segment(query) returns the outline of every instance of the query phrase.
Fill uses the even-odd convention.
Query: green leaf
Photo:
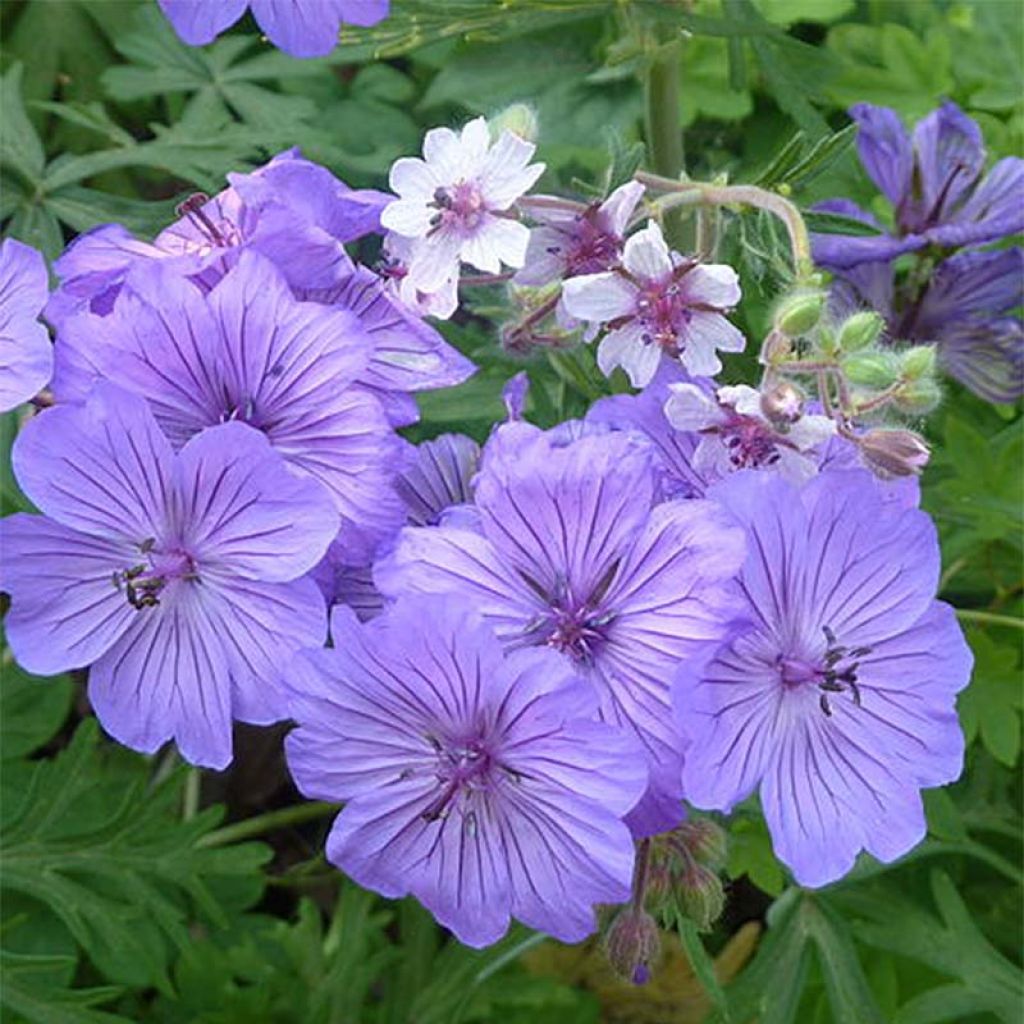
[[[800,21],[823,23],[833,22],[851,12],[855,6],[855,0],[754,0],[754,4],[767,20],[775,24],[787,26]]]
[[[745,816],[733,820],[729,826],[729,852],[727,868],[730,877],[737,878],[746,875],[763,891],[772,896],[780,895],[785,885],[783,873],[773,851],[769,834],[761,816]]]
[[[959,1021],[987,1013],[1006,1024],[1016,1024],[1024,998],[1024,984],[1019,970],[990,945],[978,928],[947,874],[935,870],[931,875],[932,894],[939,913],[939,919],[908,900],[894,887],[876,887],[873,892],[854,891],[844,894],[840,904],[856,915],[854,931],[860,941],[889,953],[911,958],[954,980],[951,984],[940,986],[911,999],[901,1007],[893,1024],[934,1024],[945,1021]]]
[[[804,210],[802,212],[808,231],[830,234],[840,234],[856,236],[875,236],[880,234],[879,229],[856,219],[837,214],[822,211]]]
[[[1011,768],[1016,764],[1021,748],[1021,710],[1024,705],[1024,696],[1021,692],[1021,646],[996,642],[984,630],[972,628],[966,632],[976,659],[971,683],[958,699],[958,709],[966,739],[970,742],[980,737],[982,743],[997,760]]]
[[[3,684],[0,688],[0,759],[7,761],[31,754],[53,737],[68,716],[72,699],[73,685],[67,677],[44,679],[32,676],[11,661],[10,652],[5,646],[2,650],[3,665]]]
[[[46,159],[42,144],[28,118],[22,98],[22,64],[16,63],[0,79],[0,121],[3,125],[3,130],[0,134],[0,163],[7,165],[20,174],[28,183],[37,183],[41,178]]]
[[[2,808],[3,829],[0,838],[0,890],[28,895],[48,906],[65,925],[102,973],[115,982],[169,989],[166,967],[173,945],[184,948],[190,943],[188,926],[198,915],[217,926],[226,923],[227,907],[215,893],[219,880],[248,882],[240,897],[246,901],[258,898],[263,884],[259,869],[270,852],[259,843],[221,849],[201,849],[198,840],[217,824],[222,812],[213,807],[187,822],[176,820],[180,799],[180,774],[150,789],[146,761],[102,742],[94,719],[80,724],[69,746],[52,760],[34,762],[19,800],[9,795]]]
[[[0,1005],[23,1021],[39,1024],[129,1024],[129,1019],[119,1015],[91,1009],[95,1005],[109,1002],[121,995],[121,989],[111,986],[77,989],[57,988],[48,982],[44,985],[36,985],[34,976],[48,976],[65,958],[49,956],[28,956],[0,950]]]
[[[704,945],[696,923],[691,919],[677,913],[676,918],[676,926],[684,950],[696,977],[716,1009],[721,1015],[724,1024],[731,1024],[732,1018],[728,1005],[727,998],[715,972],[715,964]]]

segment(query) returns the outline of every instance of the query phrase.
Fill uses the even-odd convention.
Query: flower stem
[[[215,830],[202,837],[197,845],[201,847],[219,847],[258,835],[331,815],[338,811],[338,805],[321,801],[314,801],[299,804],[273,811],[234,823]]]
[[[1024,630],[1024,619],[1006,615],[978,610],[956,608],[957,617],[968,622],[976,622]]]
[[[645,107],[645,130],[649,162],[655,174],[678,184],[686,166],[679,99],[680,84],[679,79],[680,41],[661,42],[655,42],[644,75]],[[665,220],[666,234],[672,247],[689,252],[693,245],[681,216],[681,211],[675,210]]]

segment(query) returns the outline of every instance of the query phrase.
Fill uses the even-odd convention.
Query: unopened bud
[[[901,370],[904,378],[910,380],[916,380],[934,376],[936,365],[936,351],[934,346],[930,345],[914,346],[900,353]]]
[[[856,439],[863,457],[870,467],[883,477],[914,475],[920,473],[930,458],[930,450],[923,438],[911,431],[904,429],[875,428]]]
[[[724,889],[720,878],[716,873],[703,865],[694,861],[687,865],[680,878],[677,894],[683,910],[695,923],[700,931],[708,931],[718,919],[724,907]]]
[[[888,352],[862,352],[842,358],[841,368],[846,377],[852,384],[869,389],[881,391],[891,386],[899,379],[901,370],[898,357]]]
[[[539,135],[539,122],[535,109],[524,103],[514,103],[503,109],[491,117],[488,122],[492,139],[497,140],[506,129],[525,141],[535,143]]]
[[[873,311],[863,311],[854,314],[845,320],[839,328],[838,345],[842,352],[855,352],[866,348],[874,344],[880,336],[884,325],[883,318],[877,313]]]
[[[676,833],[694,858],[702,864],[718,869],[725,862],[727,854],[727,839],[725,831],[717,824],[708,818],[691,818],[679,826]]]
[[[777,425],[791,424],[797,421],[803,413],[804,407],[804,398],[800,391],[792,384],[784,381],[761,393],[760,404],[762,413],[768,420]]]
[[[604,948],[609,963],[619,976],[635,985],[645,984],[650,978],[651,964],[657,960],[660,952],[660,938],[657,925],[652,916],[642,909],[634,906],[628,906],[616,916],[605,935]]]
[[[821,292],[805,292],[792,295],[785,299],[776,312],[775,321],[776,328],[790,338],[800,337],[810,331],[819,321],[825,305],[825,295]]]
[[[910,380],[900,387],[894,398],[894,402],[897,408],[903,412],[915,415],[923,415],[934,410],[941,403],[942,393],[939,385],[933,378],[925,378],[918,380]]]

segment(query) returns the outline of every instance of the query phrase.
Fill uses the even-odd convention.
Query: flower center
[[[484,198],[478,186],[473,183],[462,181],[450,187],[438,187],[434,192],[433,201],[430,205],[439,211],[431,219],[431,229],[437,230],[443,227],[453,227],[466,231],[473,230],[480,225],[486,208]]]
[[[577,219],[571,243],[567,251],[566,258],[568,277],[605,271],[614,266],[619,257],[621,249],[621,240],[601,228],[594,220],[594,214],[589,211]]]
[[[830,699],[831,695],[849,692],[855,706],[861,707],[861,693],[857,680],[858,660],[871,652],[872,648],[865,646],[850,649],[838,643],[830,627],[822,626],[828,647],[820,658],[810,660],[795,656],[784,656],[779,658],[778,667],[783,685],[788,688],[794,688],[812,685],[820,689],[819,704],[822,712],[829,718],[833,714]]]
[[[485,790],[488,785],[492,768],[496,766],[482,738],[444,743],[429,733],[426,738],[435,751],[437,757],[434,772],[442,790],[421,815],[425,821],[434,821],[447,816],[453,801],[462,793],[472,794]]]
[[[755,417],[732,413],[728,421],[716,428],[729,451],[730,462],[737,468],[758,468],[771,465],[778,461],[780,454],[778,450],[779,438],[766,424]]]
[[[188,553],[179,548],[155,548],[155,539],[149,538],[139,545],[140,553],[146,557],[146,561],[113,573],[112,583],[119,592],[123,592],[128,603],[137,610],[158,605],[161,593],[167,584],[175,580],[196,581],[198,577],[194,561]]]
[[[680,350],[679,338],[689,321],[690,313],[679,285],[674,279],[668,282],[647,286],[639,294],[636,304],[636,316],[643,329],[643,342],[650,344],[657,344],[670,355],[677,356]]]
[[[186,220],[209,242],[208,246],[197,244],[192,247],[203,255],[211,248],[229,248],[239,245],[242,240],[239,226],[226,218],[213,219],[203,208],[210,202],[210,197],[203,193],[195,193],[184,200],[176,209],[178,216]]]

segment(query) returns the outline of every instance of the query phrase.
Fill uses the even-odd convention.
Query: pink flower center
[[[829,717],[833,714],[829,696],[848,692],[855,706],[861,707],[861,692],[858,682],[859,659],[871,653],[872,648],[864,646],[851,649],[839,644],[833,632],[827,625],[822,628],[828,645],[821,657],[807,657],[795,655],[785,655],[778,658],[777,665],[781,682],[786,689],[802,688],[808,685],[815,686],[820,690],[819,705],[823,714]]]
[[[140,544],[140,550],[148,559],[148,564],[141,563],[113,574],[112,582],[116,589],[124,593],[127,601],[133,608],[140,609],[156,606],[160,601],[160,595],[168,583],[179,580],[192,581],[198,579],[194,558],[184,550],[176,547],[156,549],[152,538]]]
[[[465,793],[470,795],[485,791],[489,786],[492,769],[497,767],[482,737],[444,742],[429,734],[427,739],[436,752],[437,758],[434,772],[441,789],[437,796],[422,813],[422,818],[427,821],[434,821],[447,816],[452,803]],[[473,815],[471,810],[467,816]]]
[[[433,229],[452,228],[465,232],[474,230],[481,224],[486,208],[484,196],[475,183],[463,181],[449,187],[440,187],[435,190],[432,204],[439,212],[432,217],[431,224]]]
[[[728,421],[717,428],[728,450],[731,463],[737,468],[758,468],[771,465],[778,461],[780,454],[778,450],[780,438],[767,424],[755,417],[747,416],[732,412]]]
[[[642,339],[645,343],[658,345],[670,355],[677,356],[683,345],[682,336],[691,318],[690,307],[683,294],[683,290],[674,276],[662,282],[645,285],[637,296],[635,316],[643,329]]]
[[[600,227],[596,220],[596,211],[589,210],[577,218],[565,250],[565,256],[568,276],[575,276],[608,270],[617,263],[622,247],[622,240]]]

